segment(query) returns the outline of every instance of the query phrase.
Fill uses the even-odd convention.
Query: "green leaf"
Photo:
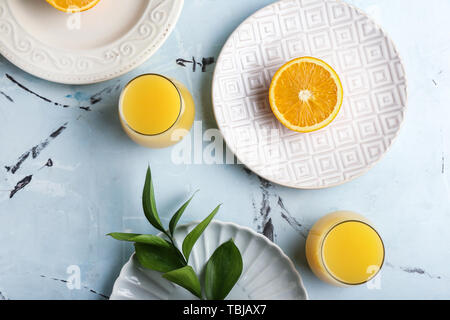
[[[149,166],[147,170],[146,178],[144,186],[142,199],[143,207],[144,212],[147,219],[155,228],[162,232],[167,233],[163,227],[158,214],[156,207],[154,192],[154,187],[153,187],[151,171]]]
[[[196,274],[191,266],[185,266],[185,267],[163,274],[163,277],[168,280],[186,289],[199,298],[202,299],[201,287],[200,282]]]
[[[165,245],[169,243],[165,240],[157,236],[153,235],[142,234],[124,233],[109,233],[111,234],[107,234],[117,240],[124,241],[141,243],[146,244],[161,245]]]
[[[239,250],[232,239],[217,248],[209,260],[206,266],[205,277],[205,288],[206,298],[209,300],[224,300],[232,289],[241,276],[243,268],[243,263],[241,254]]]
[[[184,267],[186,265],[184,261],[180,255],[177,251],[172,245],[165,241],[163,243],[153,244],[135,243],[136,256],[140,264],[145,268],[165,273],[171,271]]]
[[[134,237],[138,236],[141,234],[127,233],[110,233],[106,235],[109,236],[110,236],[115,239],[121,241],[131,241],[130,239]]]
[[[183,214],[185,210],[190,203],[193,198],[198,191],[196,191],[188,201],[182,205],[180,209],[173,215],[169,224],[169,230],[171,235],[173,236],[178,222]]]
[[[221,204],[215,208],[211,214],[194,228],[186,237],[183,242],[182,246],[182,250],[187,262],[189,259],[189,257],[193,247],[206,228],[217,213],[220,208]]]

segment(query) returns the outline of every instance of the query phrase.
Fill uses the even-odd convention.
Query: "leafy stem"
[[[196,243],[218,212],[222,205],[218,206],[186,236],[182,243],[182,251],[178,248],[174,237],[177,225],[186,209],[194,197],[197,191],[174,213],[170,221],[168,229],[163,226],[156,207],[155,194],[150,167],[148,167],[142,195],[142,202],[144,214],[151,225],[162,233],[164,237],[145,234],[123,233],[113,233],[107,234],[119,241],[133,242],[135,247],[135,254],[139,263],[145,268],[160,272],[164,278],[184,288],[199,298],[203,300],[203,290],[206,294],[206,298],[218,300],[226,298],[240,277],[243,267],[242,258],[239,250],[232,239],[217,248],[206,265],[205,288],[201,288],[200,280],[192,267],[188,265],[190,255]]]

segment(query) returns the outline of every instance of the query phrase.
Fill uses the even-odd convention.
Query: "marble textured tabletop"
[[[450,298],[450,187],[450,38],[449,1],[393,0],[347,0],[371,15],[393,38],[404,61],[409,83],[409,104],[405,124],[393,147],[382,161],[366,175],[340,187],[315,191],[294,190],[274,185],[260,179],[240,165],[174,164],[171,159],[171,149],[151,150],[134,145],[121,130],[117,114],[117,100],[121,89],[132,77],[145,72],[156,72],[177,78],[186,84],[193,94],[197,104],[196,120],[202,121],[203,130],[216,127],[211,104],[212,57],[216,58],[228,36],[246,17],[273,0],[188,0],[175,30],[163,47],[144,65],[120,78],[90,86],[72,86],[55,84],[30,76],[0,57],[0,299],[105,299],[110,295],[113,283],[121,268],[132,252],[132,246],[109,239],[104,234],[114,231],[153,232],[143,216],[140,197],[146,167],[149,162],[153,169],[158,205],[164,221],[194,190],[201,189],[183,218],[184,222],[201,219],[218,203],[224,204],[217,218],[251,227],[260,232],[273,229],[273,239],[295,262],[311,299],[394,299],[414,298],[437,299]],[[305,234],[315,221],[327,213],[340,209],[355,210],[372,220],[384,238],[387,251],[386,264],[376,285],[343,289],[328,286],[314,277],[307,265],[304,254]],[[72,289],[66,282],[79,271],[80,286]],[[204,68],[193,68],[192,59],[204,64]],[[14,168],[21,159],[20,168]]]

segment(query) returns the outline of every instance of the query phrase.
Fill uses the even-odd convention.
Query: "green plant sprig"
[[[184,288],[199,298],[204,300],[203,291],[208,300],[224,300],[242,275],[243,264],[241,253],[232,239],[218,247],[206,264],[204,290],[202,290],[199,278],[192,267],[188,265],[190,255],[195,244],[218,212],[222,205],[218,206],[184,238],[181,251],[177,246],[174,237],[178,222],[195,195],[197,191],[175,212],[170,221],[168,230],[162,224],[156,207],[155,194],[150,167],[148,167],[142,197],[142,203],[145,216],[152,226],[163,233],[163,237],[147,234],[121,233],[113,233],[107,234],[117,240],[134,243],[136,257],[139,263],[145,268],[163,273],[162,277]]]

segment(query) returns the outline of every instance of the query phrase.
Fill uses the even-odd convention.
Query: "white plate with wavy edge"
[[[213,82],[213,102],[215,116],[219,127],[228,145],[240,161],[257,174],[277,184],[300,189],[317,189],[335,186],[348,182],[364,174],[381,159],[397,136],[403,122],[407,101],[407,84],[403,65],[392,41],[368,16],[347,3],[336,0],[283,0],[261,9],[241,24],[231,36],[225,45],[217,62]],[[302,56],[313,56],[323,59],[337,71],[344,86],[344,102],[339,114],[333,123],[320,131],[304,134],[288,130],[273,115],[268,100],[268,92],[272,76],[286,61]]]
[[[112,79],[132,70],[150,58],[169,36],[175,25],[181,12],[184,0],[140,0],[126,1],[126,5],[120,0],[102,0],[93,8],[82,13],[70,14],[56,10],[44,0],[0,0],[0,54],[22,69],[38,77],[55,82],[70,84],[89,84]]]
[[[231,223],[213,221],[199,239],[193,249],[190,259],[190,263],[198,275],[214,251],[219,245],[233,238],[242,255],[244,267],[241,277],[227,298],[231,300],[302,300],[307,299],[307,294],[299,275],[290,259],[284,254],[280,248],[261,235],[250,229]],[[199,300],[194,295],[162,278],[161,273],[142,268],[133,255],[123,267],[119,276],[114,285],[110,299],[115,300]],[[175,235],[176,243],[180,247],[182,240],[198,223],[193,223],[178,227]]]

